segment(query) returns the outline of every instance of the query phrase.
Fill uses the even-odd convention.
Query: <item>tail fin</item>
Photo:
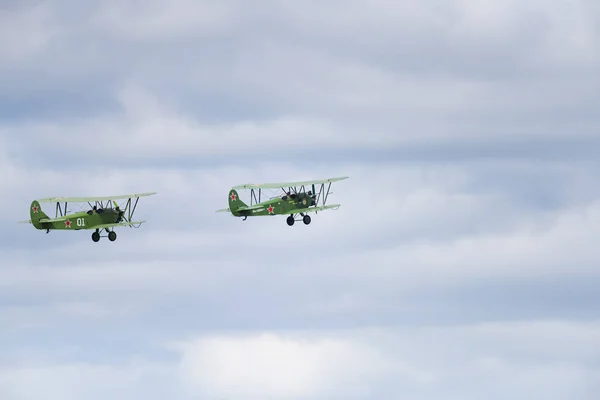
[[[232,189],[229,194],[228,205],[229,203],[229,208],[232,214],[235,215],[238,208],[243,207],[247,207],[247,205],[241,200],[240,199],[236,190]]]
[[[34,200],[31,204],[30,210],[30,214],[31,222],[36,229],[43,229],[42,224],[38,221],[41,219],[47,219],[49,218],[42,210],[40,205],[38,201]]]

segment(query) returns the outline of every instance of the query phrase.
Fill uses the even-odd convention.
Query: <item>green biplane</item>
[[[246,220],[250,216],[288,215],[287,223],[290,227],[297,221],[296,216],[300,215],[304,224],[308,225],[311,221],[310,212],[318,213],[320,211],[339,208],[341,204],[326,205],[332,183],[349,178],[347,177],[338,177],[322,180],[280,183],[246,184],[232,187],[229,193],[229,208],[218,210],[216,212],[229,212],[236,217],[242,217]],[[263,201],[262,194],[262,189],[281,189],[283,193]],[[245,204],[240,198],[237,189],[250,189],[250,205]],[[311,186],[311,190],[306,191],[307,186]],[[317,192],[316,185],[320,185]]]
[[[53,230],[95,230],[90,237],[95,242],[100,241],[100,234],[103,230],[107,232],[109,241],[116,241],[117,235],[113,228],[124,226],[139,228],[144,221],[131,221],[140,197],[152,196],[155,192],[146,193],[103,197],[59,197],[34,200],[30,207],[30,220],[20,222],[32,224],[37,230],[46,230],[46,234]],[[40,203],[56,203],[56,213],[55,218],[51,218],[41,210]],[[73,212],[68,211],[66,206],[70,203],[86,203],[90,206],[88,210]],[[128,199],[122,210],[116,200]],[[136,200],[132,206],[132,199]]]

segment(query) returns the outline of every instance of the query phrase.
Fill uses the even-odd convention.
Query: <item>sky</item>
[[[588,400],[600,398],[600,162],[600,3],[592,0],[521,1],[511,0],[373,0],[287,1],[198,0],[14,1],[0,1],[0,224],[0,396],[1,400],[191,399],[501,399]],[[17,222],[28,218],[32,199],[59,196],[106,196],[150,191],[158,195],[141,199],[135,217],[147,221],[140,229],[120,228],[117,241],[92,242],[89,231],[47,233]],[[333,184],[329,202],[341,203],[340,209],[314,214],[310,225],[287,226],[284,216],[242,219],[214,211],[226,207],[229,188],[238,184],[319,179],[349,175],[349,179]]]

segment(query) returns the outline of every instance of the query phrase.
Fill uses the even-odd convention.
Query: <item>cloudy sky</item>
[[[549,399],[588,400],[600,398],[600,162],[600,3],[594,0],[464,0],[278,1],[274,0],[22,1],[0,0],[0,223],[0,396],[3,400],[142,399]],[[89,231],[45,233],[15,222],[27,218],[30,201],[40,197],[114,195],[156,190],[158,195],[141,200],[135,215],[149,222],[139,229],[119,229],[117,242],[91,242]],[[245,183],[317,179],[343,175],[351,178],[333,185],[330,199],[343,205],[337,210],[317,214],[310,225],[286,226],[285,217],[240,220],[214,210],[226,207],[229,187]]]

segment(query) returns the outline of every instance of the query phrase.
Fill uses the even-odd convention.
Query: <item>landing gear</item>
[[[289,226],[293,226],[296,220],[295,221],[294,215],[290,215],[287,219],[286,221]],[[306,214],[307,215],[303,215],[302,220],[303,221],[305,225],[307,225],[311,223],[311,218],[310,216]],[[299,214],[302,215],[302,214],[303,213]]]
[[[100,240],[101,236],[99,231],[98,229],[94,232],[93,232],[91,237],[94,242],[98,242]],[[108,229],[105,230],[108,232],[108,236],[107,236],[110,241],[113,242],[116,240],[117,236],[116,232],[114,231],[108,231]]]

